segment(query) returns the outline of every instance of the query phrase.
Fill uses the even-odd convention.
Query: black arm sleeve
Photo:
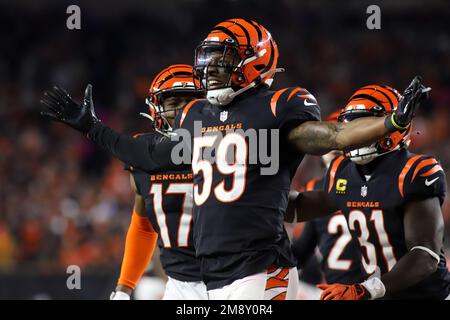
[[[291,247],[294,255],[298,261],[298,267],[303,268],[313,254],[316,246],[317,246],[317,237],[315,227],[313,221],[309,221],[305,223],[303,231],[298,239],[294,241]]]
[[[99,122],[94,124],[88,133],[88,138],[111,154],[114,157],[129,165],[140,169],[145,172],[151,172],[156,170],[169,169],[183,170],[190,168],[190,164],[174,164],[171,158],[171,152],[173,147],[179,143],[178,141],[173,141],[163,136],[152,141],[147,139],[134,138],[130,135],[120,134]]]

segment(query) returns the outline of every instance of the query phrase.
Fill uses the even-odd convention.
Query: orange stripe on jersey
[[[180,117],[180,122],[179,126],[181,127],[184,120],[187,114],[187,113],[189,110],[198,99],[191,101],[185,106],[185,107],[182,112],[181,119]]]
[[[344,156],[339,156],[334,162],[331,168],[330,173],[330,178],[328,190],[328,192],[329,194],[334,184],[334,180],[336,172],[340,164],[344,158]]]
[[[296,93],[301,90],[305,90],[301,88],[297,88],[293,90],[289,95],[287,101],[289,101],[295,93]]]
[[[429,165],[436,164],[437,164],[437,161],[434,159],[427,159],[422,161],[417,165],[417,166],[412,177],[411,182],[413,182],[416,176],[421,169]]]
[[[404,197],[404,191],[403,193],[404,185],[404,181],[407,174],[415,162],[423,156],[421,155],[416,155],[408,160],[405,166],[402,170],[399,176],[398,184],[399,190],[401,196]]]
[[[306,187],[306,191],[313,191],[315,186],[317,182],[320,178],[314,178],[307,182]]]
[[[422,177],[427,177],[439,171],[443,171],[443,168],[438,164],[436,164],[433,168],[426,172],[420,175]]]
[[[274,116],[276,117],[276,108],[277,102],[280,97],[288,88],[286,88],[278,91],[272,96],[270,106],[271,106],[271,110]]]

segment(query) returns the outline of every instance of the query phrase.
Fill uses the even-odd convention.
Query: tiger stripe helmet
[[[208,99],[211,103],[224,105],[229,103],[235,96],[245,91],[262,83],[265,83],[270,86],[272,82],[275,73],[283,70],[277,68],[278,59],[279,53],[277,45],[268,30],[258,23],[252,20],[237,18],[232,18],[224,21],[216,25],[209,33],[196,49],[195,56],[194,69],[196,73],[201,80],[200,84],[202,89],[206,90]],[[213,50],[222,52],[223,56],[230,56],[232,61],[223,62],[216,66],[224,68],[229,72],[229,78],[227,84],[223,87],[219,89],[209,90],[207,83],[207,68],[213,63],[207,54]],[[215,94],[219,96],[216,100],[209,98],[211,91]],[[223,97],[223,101],[218,100]]]
[[[338,118],[338,122],[348,122],[360,117],[373,116],[385,116],[391,114],[396,108],[401,97],[398,91],[389,86],[383,85],[373,85],[365,86],[357,90],[350,98],[347,104],[343,109]],[[402,148],[408,148],[410,141],[411,126],[408,130],[401,132],[398,131],[385,136],[371,146],[350,151],[348,155],[351,160],[361,164],[366,163],[383,154]]]
[[[192,66],[184,64],[174,64],[162,70],[155,76],[150,85],[146,102],[149,108],[149,114],[156,130],[170,131],[171,127],[164,115],[166,111],[163,105],[163,100],[168,97],[173,96],[185,96],[200,97],[202,92],[198,89],[199,85],[198,78],[194,76],[193,70]]]

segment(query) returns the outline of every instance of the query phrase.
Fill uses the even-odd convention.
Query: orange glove
[[[348,285],[342,284],[320,284],[316,286],[320,289],[324,290],[321,295],[320,300],[368,300],[370,295],[363,285],[359,284]]]

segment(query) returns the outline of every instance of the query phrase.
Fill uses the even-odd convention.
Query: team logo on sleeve
[[[336,183],[336,193],[339,194],[345,194],[347,185],[347,180],[345,179],[338,179]]]

